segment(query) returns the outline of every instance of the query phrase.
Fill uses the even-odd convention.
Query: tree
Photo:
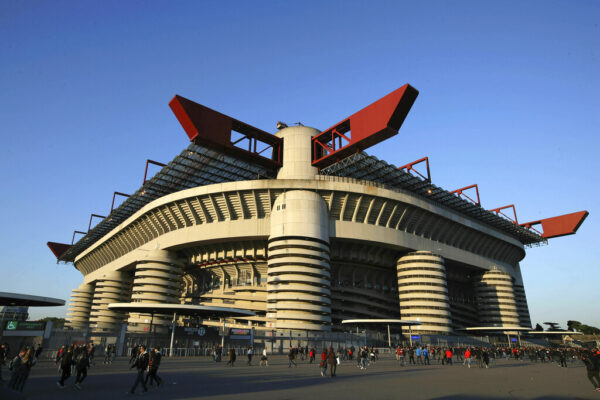
[[[576,331],[580,329],[581,323],[578,321],[573,320],[569,320],[568,322],[567,320],[567,329],[571,331]]]
[[[542,326],[538,323],[537,322],[535,329],[533,330],[538,331],[542,331],[544,330]]]
[[[568,329],[572,331],[578,331],[584,333],[582,334],[591,335],[596,335],[600,334],[600,329],[596,327],[583,324],[581,322],[573,320],[568,320],[567,323]]]
[[[46,317],[41,319],[40,319],[36,322],[46,322],[50,321],[53,322],[53,327],[56,328],[61,328],[64,326],[65,322],[65,318],[50,317]]]

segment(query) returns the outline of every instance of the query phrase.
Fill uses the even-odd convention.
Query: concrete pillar
[[[514,288],[517,311],[519,316],[520,326],[532,328],[530,317],[526,296],[519,264],[518,263],[515,269],[515,275]]]
[[[515,284],[514,287],[516,305],[519,318],[519,326],[532,328],[530,317],[525,291],[523,285]]]
[[[293,190],[281,194],[274,203],[270,217],[271,229],[268,245],[267,296],[267,318],[276,320],[271,328],[325,331],[331,330],[331,317],[329,243],[329,218],[327,207],[321,197],[313,191]],[[283,139],[283,165],[278,172],[277,179],[313,179],[318,172],[317,168],[312,166],[311,147],[311,138],[319,133],[317,129],[295,125],[281,130],[275,135]]]
[[[135,302],[171,304],[179,303],[183,284],[183,268],[182,261],[177,258],[175,254],[164,250],[156,250],[151,252],[143,259],[137,262],[133,283],[131,301]],[[166,333],[171,323],[171,316],[165,315],[155,315],[130,313],[128,330],[134,332],[147,332],[152,322],[155,333]]]
[[[109,304],[114,303],[128,302],[131,288],[131,279],[126,272],[117,271],[106,274],[96,281],[90,320],[90,325],[92,331],[99,332],[105,331],[118,332],[126,318],[124,313],[107,309]]]
[[[416,251],[408,254],[398,259],[397,264],[398,291],[401,317],[408,320],[418,320],[423,324],[417,327],[419,332],[431,332],[441,334],[446,334],[452,332],[452,327],[445,268],[443,258],[427,251]]]
[[[312,153],[311,149],[312,143],[311,138],[321,132],[317,129],[301,126],[293,126],[281,130],[276,133],[277,137],[283,138],[283,165],[278,172],[277,179],[313,179],[318,172],[317,168],[312,166]]]
[[[92,305],[92,301],[94,290],[94,284],[89,284],[83,283],[77,288],[72,290],[72,291],[67,314],[67,321],[65,325],[77,330],[82,329],[87,329],[89,325],[90,316]]]
[[[267,316],[276,320],[274,328],[283,329],[331,331],[330,273],[329,242],[329,219],[326,205],[319,195],[312,191],[293,190],[281,194],[275,201],[271,215],[271,229],[268,246]]]
[[[480,323],[483,325],[496,326],[519,326],[520,322],[516,304],[512,275],[499,270],[493,269],[482,274],[477,285],[478,309]]]

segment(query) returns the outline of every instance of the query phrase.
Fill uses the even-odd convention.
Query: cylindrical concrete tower
[[[104,275],[101,279],[97,280],[94,293],[90,321],[91,328],[95,331],[118,331],[121,327],[122,323],[127,319],[124,313],[107,309],[110,303],[118,303],[128,301],[131,288],[131,280],[127,272],[115,271]]]
[[[427,251],[416,251],[408,254],[400,258],[397,263],[398,290],[401,316],[404,320],[419,320],[422,324],[418,330],[425,332],[432,332],[444,334],[452,331],[451,318],[444,262],[443,258]]]
[[[532,328],[531,322],[525,291],[523,285],[515,284],[514,287],[516,305],[519,318],[519,326]]]
[[[268,251],[267,318],[275,320],[274,328],[283,329],[314,330],[329,331],[331,322],[329,224],[329,215],[323,199],[315,191],[293,190],[282,193],[276,200],[271,211],[270,232]],[[319,133],[317,129],[301,126],[284,128],[275,135],[283,139],[283,165],[278,174],[277,179],[313,179],[318,170],[312,166],[311,147],[311,137]]]
[[[274,203],[271,218],[271,229],[268,246],[267,316],[276,320],[275,328],[282,329],[317,330],[327,331],[331,329],[331,314],[328,215],[326,205],[319,195],[310,191],[293,190],[281,194]]]
[[[72,290],[67,316],[67,322],[65,325],[70,327],[73,329],[86,329],[89,325],[90,316],[92,305],[92,301],[94,290],[94,285],[83,283],[77,288]]]
[[[516,304],[513,282],[513,279],[510,274],[494,269],[486,272],[481,276],[477,288],[478,305],[479,319],[482,324],[493,326],[519,326],[520,322]]]
[[[515,273],[514,288],[517,311],[519,316],[520,326],[525,327],[532,327],[527,300],[526,296],[519,263],[515,268]]]
[[[301,126],[296,126],[283,129],[276,133],[276,136],[283,138],[283,165],[278,172],[277,179],[313,179],[318,173],[317,168],[312,166],[312,154],[311,149],[312,143],[311,138],[321,132],[317,129]]]
[[[173,253],[162,250],[155,250],[150,253],[142,260],[137,263],[134,277],[131,301],[134,302],[157,303],[179,303],[180,296],[183,283],[183,270],[181,261]],[[152,330],[159,333],[166,333],[166,326],[170,326],[171,322],[169,316],[155,315],[152,319],[151,315],[130,313],[129,321],[129,329],[132,331],[144,331],[147,326],[151,323],[157,328]]]

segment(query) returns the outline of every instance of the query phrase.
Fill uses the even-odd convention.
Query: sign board
[[[418,335],[415,335],[411,336],[411,339],[414,340],[419,340],[420,338],[420,336]]]
[[[250,329],[244,329],[234,328],[230,328],[230,336],[236,336],[234,335],[241,336],[246,336],[250,335]]]
[[[230,328],[229,333],[230,339],[247,340],[251,339],[251,331],[252,330],[248,329]]]
[[[513,342],[516,342],[518,340],[515,338],[511,338],[512,343]]]
[[[177,326],[175,329],[175,335],[178,337],[182,336],[199,337],[204,337],[209,338],[220,337],[220,333],[218,331],[217,327],[208,327],[204,326],[192,327],[183,327]],[[172,332],[172,327],[170,326],[168,331]]]
[[[41,322],[19,321],[7,321],[5,326],[5,330],[10,331],[17,331],[15,330],[22,331],[43,331],[45,328],[47,322]]]

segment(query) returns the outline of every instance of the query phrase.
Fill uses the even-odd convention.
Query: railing
[[[203,356],[208,357],[212,357],[214,349],[210,348],[198,348],[194,347],[190,348],[173,348],[171,352],[169,347],[164,347],[160,349],[162,354],[165,356],[182,357],[199,357]],[[226,346],[222,352],[222,358],[226,358],[230,349],[234,349],[237,356],[247,355],[248,348],[244,346],[230,347]],[[262,348],[253,347],[254,354],[262,353]],[[127,350],[127,356],[131,357],[132,347]]]

